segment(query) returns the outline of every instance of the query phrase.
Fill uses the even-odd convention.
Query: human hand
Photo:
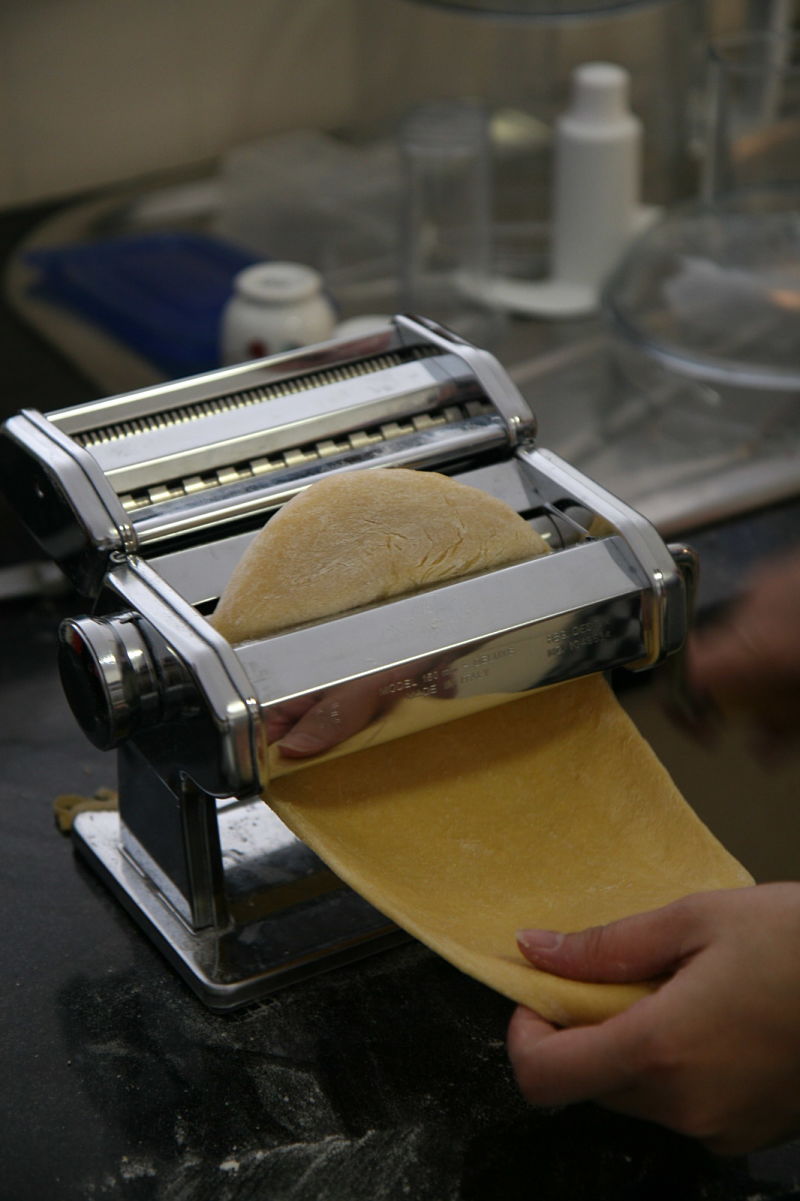
[[[524,1007],[517,1008],[508,1031],[508,1053],[523,1095],[534,1105],[553,1106],[591,1099],[612,1110],[654,1122],[695,1138],[719,1154],[739,1154],[786,1139],[800,1130],[800,883],[786,883],[696,894],[666,907],[557,939],[550,948],[536,940],[537,931],[520,933],[520,950],[537,968],[568,978],[609,983],[669,977],[661,987],[620,1014],[594,1026],[558,1029]]]
[[[295,759],[308,758],[325,753],[370,724],[388,707],[388,699],[370,679],[343,684],[328,690],[270,707],[266,717],[266,733],[269,744],[277,744],[283,757]]]
[[[745,594],[717,624],[694,634],[688,645],[686,666],[689,686],[697,696],[711,699],[720,710],[734,708],[745,712],[756,727],[765,750],[786,743],[800,728],[800,552],[765,565],[755,573]]]
[[[409,677],[407,666],[403,665],[360,679],[333,686],[329,689],[270,707],[266,715],[266,734],[269,744],[277,744],[283,757],[294,759],[310,758],[331,750],[387,713],[403,698],[423,694],[446,700],[456,694],[456,682],[450,672],[448,658],[443,656],[420,663],[414,675]]]

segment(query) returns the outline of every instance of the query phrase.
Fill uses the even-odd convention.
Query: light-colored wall
[[[356,16],[355,24],[360,108],[364,118],[379,122],[423,100],[455,96],[482,96],[488,93],[496,54],[497,34],[494,24],[452,11],[443,11],[407,0],[353,0]]]
[[[329,130],[352,123],[386,124],[413,102],[438,96],[480,94],[502,102],[519,102],[514,91],[555,75],[552,40],[431,8],[405,0],[0,0],[0,208],[76,192],[214,158],[231,146],[286,129],[308,126]],[[610,52],[594,32],[588,50],[570,37],[558,39],[561,74],[576,57]],[[642,28],[657,31],[654,39],[631,34],[631,45],[663,47],[656,20],[643,9]],[[753,0],[709,0],[715,12],[736,12]]]
[[[491,21],[450,9],[399,0],[353,0],[356,14],[355,30],[358,45],[359,87],[363,110],[375,120],[421,98],[457,95],[484,95],[496,103],[520,103],[543,98],[548,81],[561,85],[574,65],[590,58],[606,57],[630,67],[641,90],[645,90],[649,77],[661,70],[665,57],[671,53],[670,37],[692,28],[698,41],[707,32],[716,34],[742,28],[750,21],[766,21],[768,12],[778,11],[800,20],[800,0],[664,0],[606,17],[588,16],[582,21],[540,22],[516,19]]]
[[[306,125],[330,129],[350,117],[355,101],[356,68],[353,0],[4,0],[0,6],[0,208],[60,195],[214,157],[228,146],[278,130]]]
[[[478,94],[494,107],[521,110],[549,126],[568,101],[571,74],[578,64],[593,60],[613,61],[630,70],[632,106],[645,126],[645,198],[648,203],[671,203],[692,187],[686,148],[689,140],[686,98],[690,86],[693,50],[699,26],[699,0],[665,0],[579,21],[546,22],[515,19],[489,21],[452,10],[438,11],[403,0],[356,0],[362,111],[388,119],[402,105],[433,96]]]

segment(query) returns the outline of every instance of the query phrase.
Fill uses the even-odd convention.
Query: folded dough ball
[[[290,626],[302,624],[458,577],[548,552],[547,543],[508,505],[481,491],[439,474],[399,468],[376,468],[326,477],[292,499],[273,517],[251,543],[235,570],[210,621],[232,643],[261,637]]]
[[[600,1021],[650,992],[652,984],[601,984],[561,979],[530,967],[516,948],[514,930],[535,926],[572,931],[666,904],[690,892],[746,885],[753,880],[694,814],[601,677],[593,676],[536,692],[510,703],[273,779],[267,799],[278,815],[346,881],[389,917],[464,971],[561,1025]],[[327,479],[291,501],[267,526],[239,566],[214,616],[216,627],[233,642],[540,553],[547,546],[512,509],[474,489],[428,473],[392,469],[365,471]]]

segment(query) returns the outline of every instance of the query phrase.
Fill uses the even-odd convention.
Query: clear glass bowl
[[[416,0],[429,6],[461,11],[487,16],[510,16],[549,19],[556,19],[592,15],[600,16],[615,13],[621,10],[644,6],[649,0]]]
[[[710,204],[696,204],[675,210],[635,242],[607,283],[602,308],[615,334],[674,373],[714,384],[774,391],[800,391],[800,195],[796,191],[764,190],[734,195]]]

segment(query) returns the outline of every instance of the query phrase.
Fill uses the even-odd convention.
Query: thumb
[[[367,726],[380,706],[381,698],[374,681],[369,678],[332,689],[300,716],[296,724],[281,737],[279,743],[281,753],[288,758],[305,758],[326,752]]]
[[[689,897],[659,909],[627,917],[604,926],[599,926],[572,933],[528,929],[517,932],[517,942],[522,953],[536,968],[568,978],[596,982],[632,982],[650,979],[673,972],[682,961],[699,950],[705,941],[698,913]]]

